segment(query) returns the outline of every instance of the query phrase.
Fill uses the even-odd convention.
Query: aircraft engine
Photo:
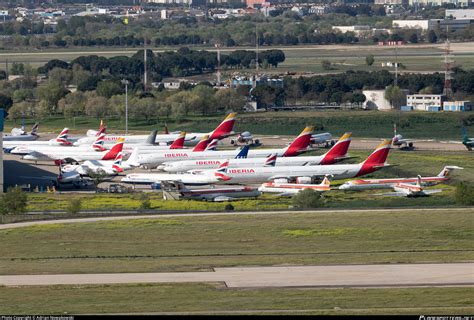
[[[299,184],[311,184],[312,182],[312,178],[310,177],[304,176],[306,177],[297,177],[296,179],[296,183]]]

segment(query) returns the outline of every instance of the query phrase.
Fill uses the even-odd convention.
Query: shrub
[[[324,70],[331,70],[332,68],[332,63],[328,60],[323,60],[322,59],[321,64]]]
[[[226,204],[224,209],[227,211],[232,211],[234,210],[234,206],[233,205],[229,203],[230,204]]]
[[[141,201],[139,209],[142,210],[146,210],[151,209],[151,202],[148,194],[144,193],[140,195],[140,201]]]
[[[77,199],[71,199],[68,204],[66,208],[67,213],[74,214],[75,214],[79,213],[82,207],[82,200],[79,198],[75,198]]]
[[[322,206],[322,202],[321,193],[317,191],[315,191],[311,189],[306,189],[297,193],[293,198],[293,205],[298,208],[304,209],[305,208],[317,208]]]
[[[18,214],[26,212],[27,202],[27,194],[19,187],[10,187],[5,194],[0,197],[0,214]]]
[[[474,184],[466,182],[461,182],[456,185],[455,193],[455,197],[456,203],[464,205],[473,205],[474,203]]]

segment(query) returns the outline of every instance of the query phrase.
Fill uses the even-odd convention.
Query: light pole
[[[129,81],[125,79],[123,79],[122,78],[121,83],[125,85],[125,132],[126,136],[128,133],[128,87]]]

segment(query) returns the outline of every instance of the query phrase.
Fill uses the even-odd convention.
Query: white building
[[[393,20],[392,23],[392,27],[396,28],[409,29],[415,29],[428,30],[430,26],[430,20]]]
[[[443,110],[443,103],[445,99],[445,96],[438,94],[416,94],[412,95],[407,95],[407,106],[412,107],[413,110],[432,111],[438,111]]]
[[[309,14],[323,15],[327,13],[328,13],[328,7],[326,6],[318,6],[314,5],[316,6],[311,6],[309,9]]]
[[[472,3],[472,0],[409,0],[409,5],[412,6],[416,5],[419,6],[424,6],[429,5],[436,6],[440,6],[444,4],[456,4],[454,5],[465,7]]]
[[[445,14],[445,18],[448,19],[474,19],[474,9],[446,9]]]
[[[393,20],[392,24],[393,28],[412,29],[420,29],[424,31],[431,30],[446,30],[447,27],[452,31],[461,29],[469,27],[472,24],[474,24],[474,19],[431,19],[427,20]]]
[[[361,92],[365,95],[366,99],[363,105],[363,109],[374,110],[391,110],[392,108],[390,102],[384,97],[385,95],[385,90],[364,90]]]
[[[386,5],[384,4],[393,5],[401,5],[406,1],[400,0],[375,0],[374,3],[374,4],[379,5]]]

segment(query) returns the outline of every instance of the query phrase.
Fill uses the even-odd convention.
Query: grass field
[[[271,73],[279,73],[288,71],[305,73],[310,72],[316,73],[341,72],[348,70],[368,70],[365,61],[365,57],[370,54],[375,56],[375,64],[368,69],[374,70],[381,69],[381,62],[394,61],[398,55],[398,61],[406,65],[407,72],[443,71],[443,54],[442,45],[398,46],[396,53],[394,47],[366,46],[362,45],[307,46],[274,47],[285,51],[286,60],[277,70],[270,69],[265,71]],[[52,59],[58,59],[66,61],[71,61],[79,56],[93,54],[110,58],[119,55],[131,56],[140,48],[123,48],[105,47],[103,48],[74,48],[70,49],[26,51],[9,51],[5,50],[0,53],[1,57],[13,62],[28,63],[35,67],[40,67]],[[463,48],[458,48],[464,44],[453,44],[454,54],[454,59],[457,65],[467,70],[474,68],[474,54],[471,43],[466,43]],[[324,70],[321,65],[321,60],[328,60],[335,64],[333,70]],[[155,51],[175,50],[180,47],[161,47],[152,49]],[[254,48],[225,48],[222,53],[226,54],[230,51],[241,49],[254,50]],[[193,49],[215,50],[215,48],[195,47]],[[272,49],[272,47],[264,47],[260,50]]]
[[[136,284],[132,285],[28,287],[0,288],[0,314],[57,314],[138,313],[169,312],[214,314],[320,314],[343,315],[351,314],[375,314],[431,314],[464,315],[473,313],[473,288],[426,288],[382,289],[261,289],[229,290],[213,284],[146,285]]]
[[[283,112],[250,113],[239,114],[238,119],[235,124],[234,131],[239,132],[248,130],[254,134],[289,135],[298,135],[306,125],[315,125],[318,132],[327,130],[337,137],[347,131],[352,131],[354,137],[389,138],[393,136],[393,124],[397,122],[399,132],[405,137],[462,141],[461,129],[464,124],[471,136],[474,132],[474,112],[458,113],[407,112],[353,111],[311,111]],[[133,132],[146,133],[153,129],[163,130],[166,122],[170,131],[181,130],[189,132],[207,132],[213,130],[223,119],[225,115],[216,115],[212,116],[191,116],[184,119],[163,119],[147,121],[129,120],[129,130]],[[40,120],[40,132],[46,132],[57,133],[65,127],[70,127],[72,134],[84,134],[87,129],[98,128],[100,120],[86,117],[79,117],[72,119],[56,118]],[[111,118],[106,120],[110,133],[124,133],[124,119]],[[15,121],[6,121],[5,132],[9,132],[13,126],[21,126],[21,121]],[[35,120],[25,120],[27,130],[34,124]]]
[[[214,267],[295,264],[299,265],[431,262],[460,262],[474,259],[473,209],[454,210],[437,211],[349,212],[287,213],[268,215],[234,215],[191,217],[163,217],[151,219],[122,220],[72,224],[59,224],[41,225],[0,231],[0,274],[30,274],[179,271],[206,270]]]

